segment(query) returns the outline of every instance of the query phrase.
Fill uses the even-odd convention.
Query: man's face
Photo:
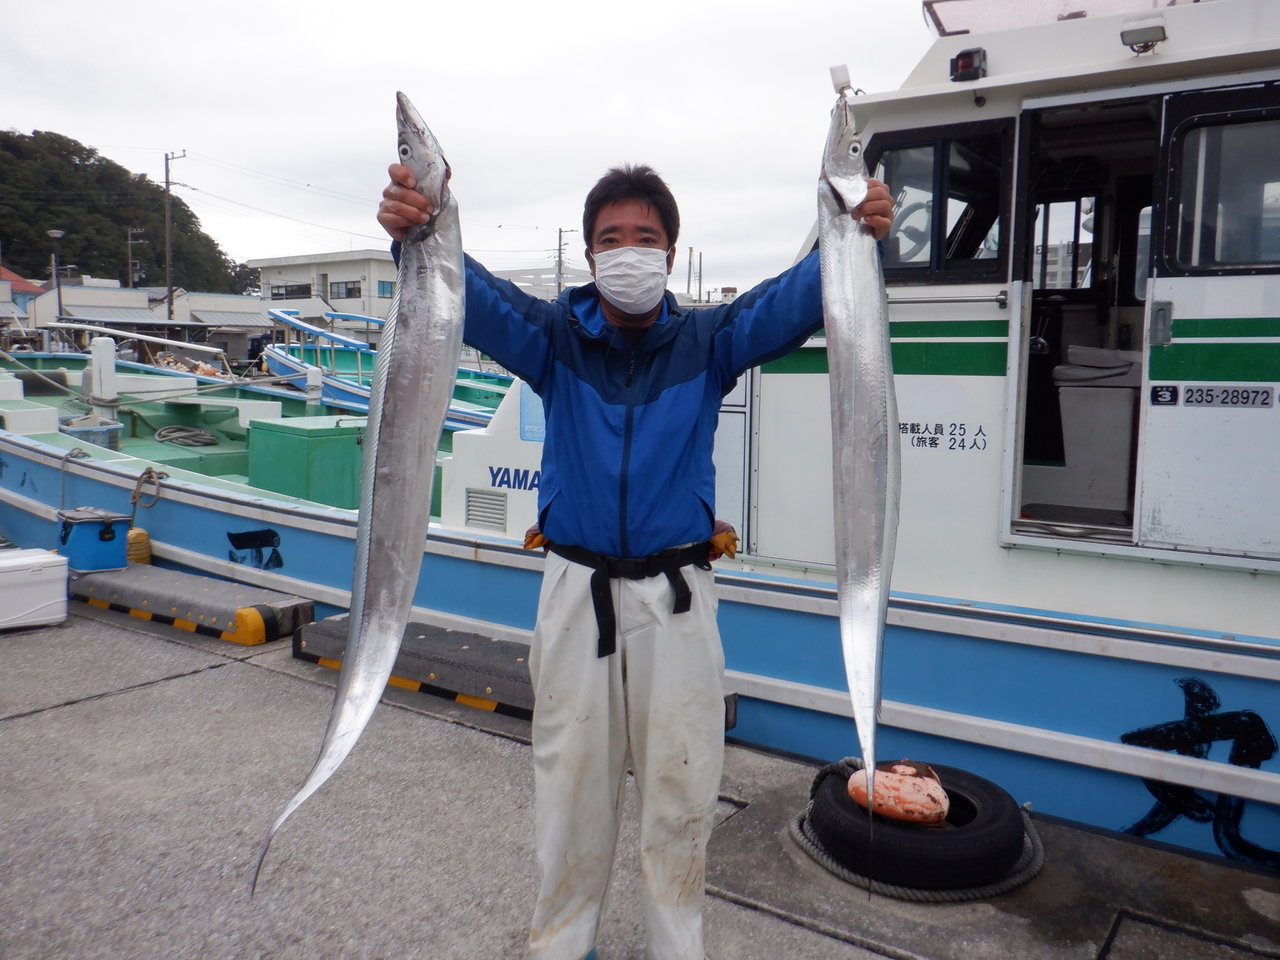
[[[597,214],[586,252],[586,256],[594,277],[595,263],[593,254],[626,246],[645,247],[668,251],[667,270],[669,274],[674,264],[675,250],[669,248],[668,238],[658,213],[648,204],[640,200],[626,199],[602,207]]]

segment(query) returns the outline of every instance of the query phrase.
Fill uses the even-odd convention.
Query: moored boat
[[[366,342],[311,324],[284,310],[268,310],[269,315],[276,320],[285,334],[283,342],[264,344],[261,360],[271,374],[298,384],[304,384],[310,370],[320,377],[323,399],[330,404],[366,414],[377,351]],[[446,420],[453,430],[485,426],[513,380],[507,374],[463,367],[458,370],[452,402]],[[363,323],[379,328],[386,321],[350,314],[328,313],[329,319]]]
[[[1107,2],[1108,13],[990,30],[952,17],[994,3],[929,2],[941,35],[901,91],[854,100],[869,159],[899,199],[898,222],[884,249],[902,446],[903,500],[884,655],[881,752],[975,771],[1044,813],[1280,870],[1280,627],[1280,505],[1274,437],[1280,369],[1280,159],[1280,8],[1257,0],[1164,4]],[[718,509],[744,537],[737,560],[717,562],[728,684],[737,694],[736,739],[830,760],[855,752],[835,613],[825,341],[821,338],[743,378],[724,399],[717,444]],[[537,601],[541,557],[519,549],[525,528],[536,519],[542,407],[525,386],[514,384],[485,428],[454,432],[413,613],[416,620],[527,641]],[[354,510],[176,471],[145,519],[161,560],[307,596],[337,610],[349,603]],[[72,460],[61,437],[0,433],[1,532],[25,546],[49,543],[58,501],[124,508],[143,463],[103,452]],[[261,562],[229,544],[275,543]]]

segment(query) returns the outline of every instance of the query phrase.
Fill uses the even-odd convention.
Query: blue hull
[[[1280,808],[1269,803],[1280,794],[1280,763],[1263,739],[1280,727],[1280,648],[1273,639],[1196,636],[1119,623],[1044,624],[1044,611],[961,608],[933,599],[896,597],[891,605],[884,657],[883,758],[903,757],[963,767],[999,783],[1037,811],[1112,830],[1149,829],[1151,838],[1280,870]],[[830,586],[722,571],[720,618],[730,688],[740,692],[735,740],[830,761],[856,752]],[[357,514],[173,471],[154,506],[138,510],[138,525],[148,530],[159,562],[311,597],[322,614],[347,607],[354,554]],[[415,596],[416,618],[512,638],[527,638],[536,612],[542,558],[507,540],[458,535],[433,527]],[[57,547],[59,506],[91,505],[127,514],[142,460],[64,460],[65,449],[0,431],[0,532],[22,546]],[[1204,741],[1205,723],[1187,725],[1188,700],[1180,681],[1193,677],[1218,700],[1206,716],[1236,736]],[[1150,777],[1193,783],[1199,790],[1159,800],[1143,780]],[[1165,745],[1145,749],[1132,735],[1155,730],[1167,733]],[[1218,793],[1244,796],[1244,804],[1216,804]]]

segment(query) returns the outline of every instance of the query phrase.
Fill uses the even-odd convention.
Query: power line
[[[262,208],[213,193],[188,184],[183,184],[186,188],[206,196],[276,218],[286,220],[308,226],[373,240],[384,240],[387,238],[359,233],[345,228],[334,227],[305,220]]]
[[[217,167],[268,182],[322,195],[366,206],[370,203],[367,197],[356,196],[298,181],[263,171],[258,170],[202,154],[192,154],[192,157]]]

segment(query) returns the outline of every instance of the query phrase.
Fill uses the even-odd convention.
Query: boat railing
[[[352,322],[359,322],[374,325],[380,327],[384,326],[387,322],[385,319],[355,314],[335,312],[325,312],[324,316],[332,320],[340,320]]]
[[[990,295],[911,297],[889,297],[887,302],[891,305],[948,304],[969,303],[995,303],[1002,309],[1007,308],[1009,296],[1007,290],[1002,290]]]
[[[309,364],[336,375],[353,376],[358,380],[372,374],[374,350],[368,343],[315,325],[300,319],[294,310],[270,309],[267,314],[281,325],[286,338],[284,345],[286,349],[297,345],[299,362],[308,363],[306,347],[312,347],[313,362]],[[338,359],[340,355],[354,358],[355,371],[343,368]],[[356,316],[326,313],[326,316],[351,318]],[[367,355],[370,361],[367,371],[363,362]],[[326,352],[328,356],[327,368],[324,360]]]

